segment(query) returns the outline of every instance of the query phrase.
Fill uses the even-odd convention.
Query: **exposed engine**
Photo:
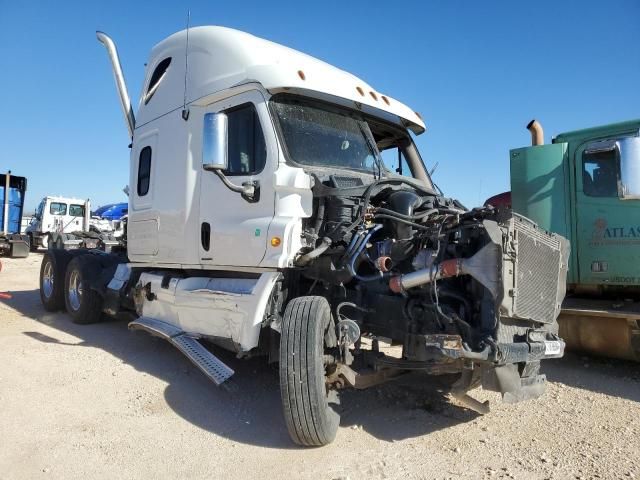
[[[360,178],[331,176],[326,181],[317,180],[314,189],[317,216],[309,220],[305,229],[306,240],[315,247],[297,260],[306,277],[334,289],[339,318],[354,321],[363,332],[390,338],[403,345],[403,362],[451,362],[464,359],[497,364],[520,363],[524,366],[539,359],[562,355],[564,346],[557,336],[557,318],[565,291],[568,244],[563,238],[540,229],[522,216],[488,207],[467,211],[459,202],[422,190],[417,182],[396,177],[381,179],[365,186]]]

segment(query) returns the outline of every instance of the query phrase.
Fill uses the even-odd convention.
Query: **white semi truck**
[[[28,236],[31,250],[35,251],[40,247],[52,249],[75,249],[80,248],[93,249],[98,248],[108,251],[119,245],[119,241],[112,235],[114,230],[109,221],[91,217],[91,205],[89,199],[83,200],[75,198],[56,196],[48,196],[43,198],[36,209],[35,213],[25,232]]]
[[[431,181],[412,138],[426,130],[419,114],[355,76],[305,54],[236,30],[206,26],[178,32],[156,45],[150,53],[137,114],[133,112],[114,43],[104,32],[97,34],[110,56],[121,103],[131,139],[129,214],[125,236],[126,250],[111,254],[84,250],[50,250],[43,258],[40,279],[41,300],[47,310],[65,309],[77,324],[99,321],[102,314],[130,316],[129,327],[164,337],[189,357],[216,385],[226,381],[235,372],[200,344],[200,339],[244,357],[259,356],[278,362],[284,418],[293,441],[302,445],[322,445],[333,441],[340,419],[333,405],[340,388],[366,388],[414,371],[417,381],[429,382],[428,375],[455,374],[452,394],[469,407],[485,414],[489,408],[466,393],[477,386],[500,392],[507,403],[538,397],[545,389],[545,376],[539,372],[540,360],[563,356],[564,342],[558,337],[556,320],[564,294],[568,247],[566,239],[544,231],[523,217],[488,207],[470,210],[440,192]],[[378,346],[382,336],[398,346],[399,355],[385,355]],[[397,168],[388,169],[382,158],[393,158]]]

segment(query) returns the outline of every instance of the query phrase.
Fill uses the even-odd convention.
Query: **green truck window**
[[[618,186],[619,170],[615,150],[595,152],[585,152],[583,156],[582,168],[583,186],[584,195],[595,197],[618,197]]]

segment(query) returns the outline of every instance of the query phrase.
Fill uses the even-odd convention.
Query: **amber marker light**
[[[300,76],[300,79],[304,81],[306,79],[306,75],[305,74],[302,70],[298,70],[298,73],[297,71],[299,78]]]
[[[281,241],[280,237],[275,236],[271,238],[271,246],[273,247],[277,247],[281,245]]]

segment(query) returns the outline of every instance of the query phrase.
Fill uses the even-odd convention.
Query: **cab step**
[[[153,335],[167,340],[179,350],[207,376],[211,380],[217,385],[220,385],[227,380],[234,374],[233,370],[205,348],[202,345],[197,339],[189,335],[175,326],[166,322],[147,317],[140,317],[128,324],[129,329],[136,330],[143,330]]]

